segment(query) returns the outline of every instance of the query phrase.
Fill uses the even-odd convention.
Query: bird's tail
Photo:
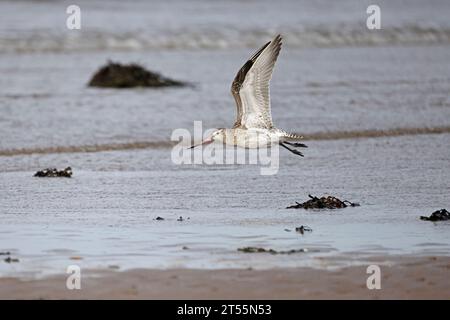
[[[283,140],[288,141],[298,141],[303,140],[303,136],[293,133],[291,133],[285,132],[283,136]]]

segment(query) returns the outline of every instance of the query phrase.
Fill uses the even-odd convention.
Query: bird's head
[[[224,139],[224,135],[225,129],[223,128],[219,128],[214,131],[205,139],[200,143],[192,146],[189,148],[194,148],[198,146],[203,145],[209,144],[215,141],[223,141]]]

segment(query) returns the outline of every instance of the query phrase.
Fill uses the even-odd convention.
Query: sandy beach
[[[80,290],[68,290],[65,286],[66,276],[54,276],[39,280],[23,280],[15,278],[0,278],[0,298],[5,299],[446,299],[450,299],[450,258],[433,256],[423,257],[393,256],[384,258],[376,257],[369,259],[370,263],[381,265],[381,289],[368,289],[366,285],[366,266],[357,266],[347,267],[337,270],[324,270],[308,268],[279,268],[267,270],[222,269],[216,270],[180,269],[159,270],[149,269],[138,269],[127,271],[90,270],[82,280]]]

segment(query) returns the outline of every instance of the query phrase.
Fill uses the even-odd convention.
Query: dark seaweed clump
[[[4,255],[8,257],[2,260],[7,263],[14,263],[19,262],[19,259],[15,258],[12,258],[10,255],[12,254],[8,251],[6,252],[0,252],[0,255]]]
[[[262,253],[279,254],[290,254],[307,252],[309,250],[305,249],[295,249],[284,251],[277,251],[273,249],[268,249],[256,247],[244,247],[242,248],[238,248],[237,250],[241,252],[248,253]]]
[[[126,65],[109,61],[108,64],[100,68],[94,75],[88,84],[88,86],[94,87],[111,88],[123,88],[146,87],[152,87],[185,86],[186,83],[164,77],[157,73],[149,71],[137,64],[130,64]]]
[[[63,170],[58,170],[55,168],[48,168],[43,170],[37,171],[34,175],[34,177],[65,177],[70,178],[72,175],[72,171],[71,167],[68,167]]]
[[[442,209],[434,212],[429,216],[431,217],[421,216],[420,218],[421,220],[430,221],[441,221],[450,220],[450,211],[449,213],[446,209]]]
[[[353,203],[346,200],[342,201],[336,197],[330,196],[324,196],[320,198],[310,195],[309,194],[310,200],[303,203],[296,202],[296,205],[288,206],[287,209],[296,209],[300,208],[307,209],[330,209],[345,208],[349,206],[354,207],[360,205],[357,203]]]
[[[303,235],[306,232],[312,232],[312,229],[310,227],[306,226],[301,225],[303,226],[297,227],[296,226],[295,231]]]

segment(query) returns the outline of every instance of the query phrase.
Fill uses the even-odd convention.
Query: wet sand
[[[0,275],[4,277],[43,277],[62,273],[72,262],[71,256],[83,257],[78,263],[83,270],[107,268],[111,264],[120,266],[121,270],[138,269],[245,269],[249,267],[259,269],[319,267],[316,256],[346,255],[350,252],[363,252],[368,255],[428,255],[449,256],[448,222],[435,223],[419,220],[420,216],[448,207],[448,185],[450,171],[442,169],[449,166],[449,134],[424,135],[362,139],[310,141],[307,156],[301,160],[284,153],[278,175],[260,177],[258,166],[176,166],[171,164],[169,149],[154,149],[70,154],[70,163],[66,154],[7,157],[0,157],[0,163],[8,172],[0,172],[1,210],[0,251],[8,251],[21,262],[13,264],[0,263]],[[327,211],[287,210],[286,206],[307,200],[309,194],[320,196],[327,194],[362,204],[358,207]],[[45,168],[50,164],[62,169],[70,165],[75,173],[71,179],[34,179],[32,168]],[[247,245],[280,251],[304,249],[309,251],[298,255],[247,255],[236,250]],[[309,226],[313,231],[303,235],[294,231],[301,225]],[[211,196],[211,186],[221,186],[221,197]],[[350,266],[344,261],[338,266]],[[155,220],[159,215],[164,221]],[[249,180],[253,187],[248,190]]]
[[[278,268],[267,270],[237,269],[206,270],[196,269],[171,269],[167,270],[145,269],[136,269],[127,271],[91,270],[82,275],[81,290],[68,290],[65,285],[66,275],[53,276],[39,280],[26,281],[15,278],[0,278],[0,298],[5,299],[450,299],[450,257],[429,256],[425,257],[399,256],[384,257],[379,256],[370,258],[370,263],[379,264],[381,269],[381,290],[367,290],[366,282],[369,275],[366,271],[367,266],[351,266],[336,270],[305,268]]]
[[[28,148],[0,150],[0,156],[15,156],[24,155],[47,154],[95,152],[132,150],[149,149],[158,149],[171,148],[175,146],[177,142],[171,141],[138,141],[126,143],[117,143],[75,146],[42,147],[34,148]],[[305,142],[317,140],[333,140],[367,138],[394,137],[412,135],[418,135],[437,134],[450,133],[450,125],[445,127],[427,128],[401,128],[386,130],[371,130],[349,131],[327,132],[320,132],[304,135],[303,139]],[[190,146],[194,141],[186,142],[186,147]]]

